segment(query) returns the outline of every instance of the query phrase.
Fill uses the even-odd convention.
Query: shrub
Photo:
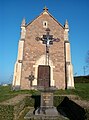
[[[14,103],[10,101],[10,103],[8,99],[8,103],[7,101],[3,103],[0,104],[0,120],[17,120],[21,111],[28,105],[32,105],[31,104],[31,99],[24,97],[26,98],[23,98],[19,100],[18,99],[14,101]],[[26,104],[29,103],[30,103],[30,104]]]
[[[74,77],[74,82],[77,83],[89,83],[89,76],[76,76],[78,77]]]

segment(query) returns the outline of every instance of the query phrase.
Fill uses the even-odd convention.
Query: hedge
[[[0,104],[0,120],[18,120],[19,115],[22,110],[26,107],[28,106],[33,107],[35,107],[35,110],[39,105],[40,107],[40,95],[34,96],[30,96],[28,95],[26,96],[22,99],[17,102],[16,102],[13,104],[7,104],[3,103],[5,104]],[[54,102],[53,100],[54,103],[55,108],[56,107],[61,103],[65,96],[54,96]],[[86,116],[89,116],[89,110],[86,110]],[[86,120],[88,120],[87,118]]]
[[[14,116],[14,113],[13,115],[14,112],[13,113],[14,110],[14,106],[8,105],[0,105],[0,120],[13,120]]]
[[[24,99],[19,100],[15,100],[15,102],[13,103],[9,102],[9,99],[7,103],[7,101],[3,103],[0,104],[0,120],[17,120],[21,111],[27,106],[27,104],[28,102],[28,105],[33,106],[30,104],[34,102],[33,101],[31,98],[29,99],[26,97],[22,98]]]
[[[74,77],[74,82],[77,83],[89,83],[89,76],[78,76]]]
[[[20,101],[17,102],[13,104],[9,103],[11,104],[8,103],[8,105],[6,101],[6,104],[4,101],[4,104],[0,104],[0,120],[17,120],[21,111],[26,107],[28,106],[33,107],[35,107],[35,109],[40,106],[40,95],[34,96],[36,95],[32,96],[27,95],[26,97],[25,95],[25,98],[20,100]],[[54,96],[54,106],[58,106],[61,101],[62,101],[64,97]]]

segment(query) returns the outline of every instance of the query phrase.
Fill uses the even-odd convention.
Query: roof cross
[[[46,6],[42,9],[45,11],[48,11],[48,8]]]

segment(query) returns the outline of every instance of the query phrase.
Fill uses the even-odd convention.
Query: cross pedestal
[[[51,92],[42,92],[41,95],[41,107],[52,107],[53,105],[53,93]]]
[[[52,118],[57,117],[59,116],[58,112],[54,106],[53,105],[53,91],[55,90],[54,87],[51,87],[50,82],[50,66],[48,65],[46,65],[38,67],[40,68],[39,71],[39,75],[38,73],[39,77],[38,79],[40,79],[38,86],[39,84],[38,89],[39,90],[41,91],[41,98],[40,102],[41,100],[40,107],[35,111],[35,115],[43,118],[43,115],[45,117],[49,117],[50,120],[50,117],[54,117]]]
[[[41,90],[41,103],[40,107],[35,110],[34,114],[33,113],[34,110],[30,110],[26,115],[24,118],[27,120],[70,120],[68,119],[67,118],[62,116],[61,114],[60,116],[60,112],[59,114],[56,108],[56,107],[53,106],[53,93],[55,89],[54,89],[50,87],[51,88],[48,88],[44,90],[45,89]]]
[[[41,94],[41,106],[35,111],[35,115],[40,118],[40,117],[44,120],[44,118],[48,119],[52,119],[53,117],[54,120],[58,118],[59,116],[59,114],[56,108],[56,107],[53,106],[53,91],[42,91]]]

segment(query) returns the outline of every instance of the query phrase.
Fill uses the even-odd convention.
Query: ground
[[[75,85],[75,89],[69,90],[58,90],[53,94],[58,95],[76,95],[80,97],[81,99],[89,101],[89,83],[76,83]],[[13,97],[18,95],[19,94],[32,94],[30,95],[34,94],[32,95],[36,94],[40,94],[38,91],[32,90],[31,91],[27,90],[13,91],[11,89],[11,85],[7,86],[0,86],[0,102],[1,102],[8,99],[13,98]]]
[[[89,83],[76,83],[75,85],[75,89],[69,90],[57,90],[54,94],[54,95],[63,96],[67,96],[71,99],[75,101],[74,102],[78,103],[78,104],[83,106],[81,107],[85,107],[89,109]],[[0,86],[0,102],[3,102],[11,98],[12,98],[13,101],[13,103],[18,99],[20,99],[26,95],[27,94],[31,95],[40,94],[40,92],[32,90],[31,91],[27,90],[13,91],[12,92],[11,87],[10,85],[8,86]],[[20,118],[17,120],[24,120],[24,115],[31,109],[28,107],[24,109],[20,114]],[[14,100],[13,98],[14,96],[15,98]]]

